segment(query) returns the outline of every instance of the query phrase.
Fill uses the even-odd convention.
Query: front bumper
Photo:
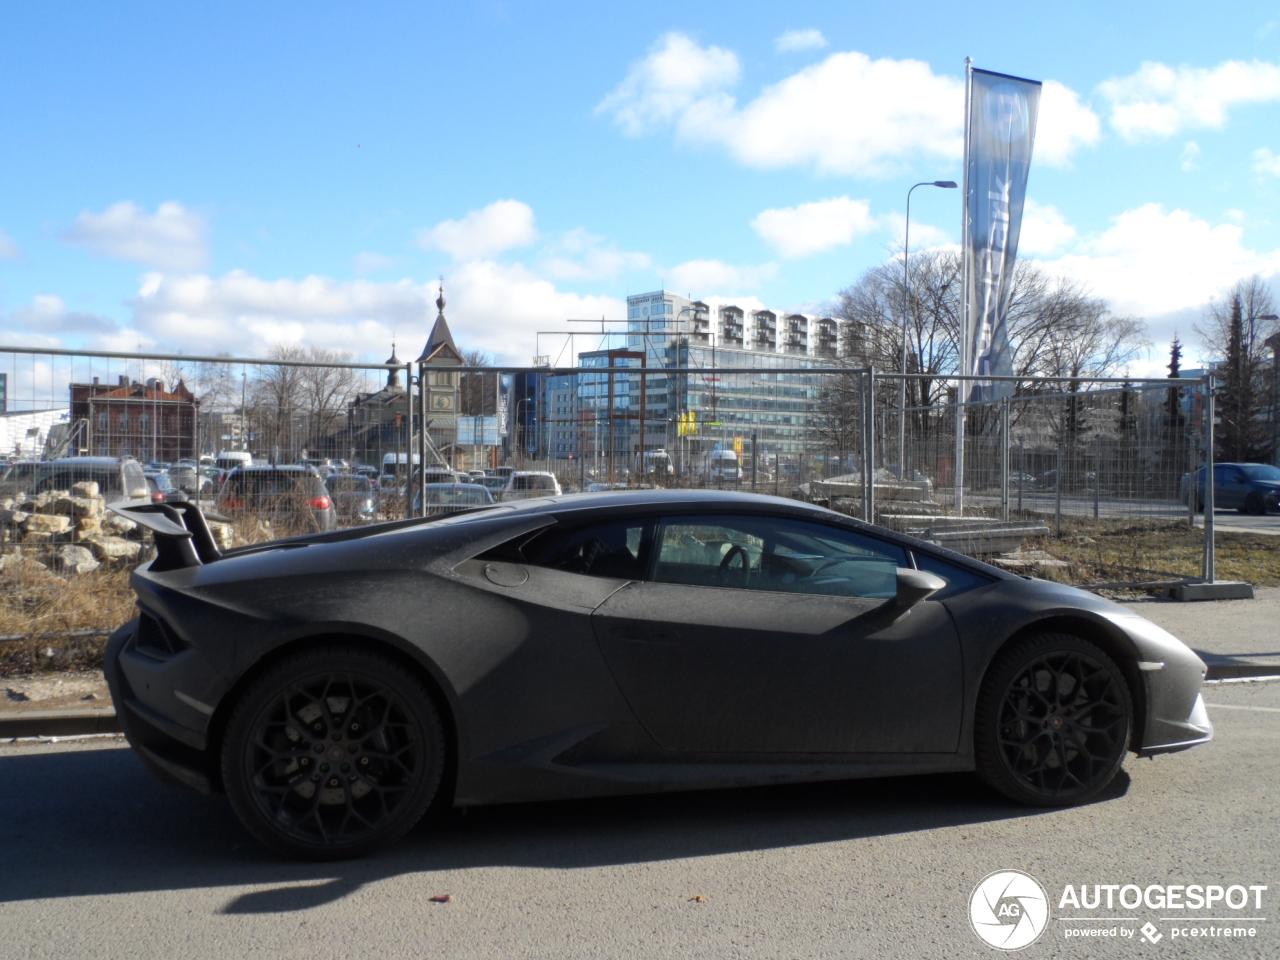
[[[1139,757],[1150,757],[1159,754],[1178,752],[1209,742],[1213,737],[1213,729],[1201,694],[1197,694],[1193,709],[1187,720],[1175,726],[1180,726],[1191,735],[1189,739],[1141,746],[1136,752]],[[1174,725],[1165,720],[1165,727]]]

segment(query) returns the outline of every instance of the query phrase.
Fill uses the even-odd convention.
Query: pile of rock
[[[73,484],[71,491],[52,491],[0,499],[0,541],[5,552],[40,557],[61,573],[76,574],[91,572],[103,565],[126,566],[145,561],[153,555],[146,530],[132,521],[108,511],[96,481]],[[230,525],[210,524],[220,548],[226,549],[233,545],[234,535]]]

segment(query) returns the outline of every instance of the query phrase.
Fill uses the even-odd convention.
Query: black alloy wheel
[[[1261,493],[1255,491],[1247,495],[1240,512],[1253,515],[1264,515],[1266,511],[1265,501]]]
[[[999,656],[992,665],[980,691],[975,720],[975,757],[979,776],[996,790],[1022,803],[1041,806],[1066,806],[1088,802],[1105,789],[1122,767],[1132,727],[1132,699],[1123,674],[1110,657],[1094,644],[1068,634],[1044,634],[1021,640]]]
[[[407,667],[378,653],[335,645],[306,651],[275,664],[246,691],[232,714],[223,743],[222,771],[230,802],[245,826],[263,843],[287,855],[319,860],[362,856],[403,836],[423,815],[437,792],[444,764],[444,739],[439,714],[427,689]]]

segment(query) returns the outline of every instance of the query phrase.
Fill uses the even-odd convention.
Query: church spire
[[[426,344],[416,363],[425,363],[446,346],[456,358],[460,359],[460,354],[454,342],[447,322],[444,315],[444,308],[446,304],[443,291],[443,279],[441,278],[438,297],[435,301],[438,309],[438,314]]]
[[[391,356],[384,362],[389,366],[395,365],[388,372],[388,377],[386,386],[389,388],[399,388],[399,372],[398,367],[403,365],[396,353],[396,346],[393,340]]]

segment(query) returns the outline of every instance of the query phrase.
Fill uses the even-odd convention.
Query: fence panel
[[[1001,560],[1011,568],[1091,582],[1190,579],[1203,575],[1203,533],[1195,527],[1195,491],[1186,479],[1204,459],[1203,386],[1199,381],[1123,384],[1079,380],[1073,392],[1056,383],[1025,381],[1009,401],[966,405],[961,516],[956,489],[956,405],[898,410],[897,378],[800,356],[763,352],[744,367],[717,365],[705,349],[658,362],[640,351],[597,351],[572,368],[477,369],[335,362],[288,355],[271,358],[196,358],[0,348],[0,454],[11,462],[1,482],[4,550],[37,553],[100,536],[94,523],[29,520],[29,514],[76,508],[51,502],[76,479],[49,466],[80,457],[135,458],[161,484],[235,520],[223,533],[226,543],[266,539],[323,527],[451,512],[498,499],[633,487],[737,489],[807,499],[983,557],[1014,553],[1025,539],[1033,551]],[[324,491],[306,482],[224,481],[221,470],[246,459],[276,467],[303,465],[326,477]],[[99,477],[86,464],[82,480]]]

